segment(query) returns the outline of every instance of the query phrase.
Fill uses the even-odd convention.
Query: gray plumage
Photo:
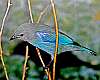
[[[31,23],[25,23],[23,24],[16,29],[18,30],[16,30],[11,38],[11,40],[14,39],[18,38],[19,39],[26,41],[35,46],[45,51],[50,54],[51,54],[51,55],[53,59],[53,55],[55,48],[55,42],[56,40],[55,35],[55,31],[53,27],[43,24]],[[97,54],[93,51],[83,46],[82,46],[76,42],[66,34],[59,30],[59,44],[58,53],[64,52],[67,51],[83,51],[81,52],[85,51],[85,53],[90,53],[94,55],[95,55]]]

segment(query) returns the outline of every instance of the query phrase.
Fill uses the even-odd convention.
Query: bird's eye
[[[20,34],[19,34],[15,37],[18,38],[19,38],[23,36],[25,34],[22,33]]]
[[[20,34],[19,35],[19,36],[23,36],[25,34],[22,33]]]

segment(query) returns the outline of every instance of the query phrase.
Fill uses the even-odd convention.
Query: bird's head
[[[35,23],[25,23],[21,25],[15,30],[15,31],[11,37],[10,40],[19,39],[24,41],[31,42],[33,39],[35,41],[36,38],[36,41],[38,36],[35,34],[39,31],[47,30],[46,31],[48,30],[48,26],[43,24],[44,25],[37,23],[39,24]]]
[[[11,37],[10,40],[19,39],[26,41],[30,39],[31,38],[33,38],[34,40],[33,36],[34,38],[34,35],[36,24],[32,23],[25,23],[23,24],[17,28]]]

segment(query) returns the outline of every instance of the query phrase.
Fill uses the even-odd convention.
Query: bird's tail
[[[80,49],[76,49],[76,51],[85,51],[95,56],[96,56],[96,52],[88,48],[81,45],[76,42],[73,42],[73,45],[75,45]]]
[[[82,46],[80,46],[82,51],[86,51],[95,56],[96,56],[96,52],[86,47]]]

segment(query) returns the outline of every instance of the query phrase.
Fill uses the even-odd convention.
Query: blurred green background
[[[100,64],[100,56],[99,58],[100,52],[100,0],[55,0],[56,7],[57,13],[57,17],[60,29],[65,32],[75,40],[81,44],[88,47],[97,52],[97,56],[96,57],[85,54],[75,54],[78,58],[84,61],[89,62],[94,65],[96,65]],[[21,24],[27,22],[29,22],[29,14],[28,9],[27,0],[10,0],[12,1],[12,5],[10,9],[9,14],[6,21],[3,32],[2,43],[4,54],[8,56],[8,57],[5,57],[5,61],[7,68],[8,73],[10,78],[10,80],[21,80],[22,74],[22,66],[24,58],[19,56],[18,57],[14,56],[13,57],[8,55],[10,55],[10,53],[12,53],[15,46],[20,42],[19,40],[9,41],[9,39],[16,28]],[[88,67],[82,66],[80,69],[72,67],[70,68],[62,69],[60,74],[67,79],[71,76],[75,77],[74,78],[69,80],[81,80],[80,76],[83,77],[83,80],[100,80],[100,71],[91,69],[86,68]],[[50,4],[50,0],[31,0],[33,17],[35,22],[36,22],[42,10],[49,4]],[[37,68],[37,66],[32,62],[30,62],[30,69],[28,75],[28,80],[39,80],[39,72],[43,71],[42,70],[41,68]],[[47,11],[43,16],[41,20],[41,23],[47,24],[53,26],[53,18],[50,6]],[[7,4],[7,0],[0,0],[0,26],[4,15],[4,13],[6,9]],[[0,63],[0,80],[1,80],[4,75],[4,73],[2,69],[2,65]],[[17,71],[19,75],[14,74],[16,73]],[[98,76],[98,79],[94,76]],[[60,79],[58,80],[62,80],[64,79]],[[13,68],[10,68],[11,67]]]

